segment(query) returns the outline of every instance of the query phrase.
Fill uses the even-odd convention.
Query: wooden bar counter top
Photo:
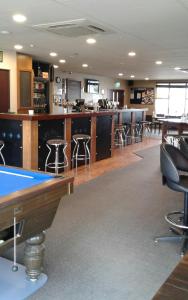
[[[110,115],[108,114],[112,115],[116,113],[131,112],[144,112],[148,110],[146,109],[135,109],[131,108],[133,109],[127,109],[107,110],[103,110],[95,112],[94,111],[76,112],[67,113],[61,114],[52,114],[54,113],[48,114],[36,114],[34,113],[33,115],[17,113],[0,113],[0,119],[22,120],[28,120],[32,121],[39,120],[50,120],[54,119],[71,118],[82,117],[91,116]]]

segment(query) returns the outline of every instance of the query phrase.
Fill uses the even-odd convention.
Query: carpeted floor
[[[159,146],[137,153],[144,158],[131,166],[113,171],[75,188],[75,193],[69,197],[64,198],[59,208],[52,226],[46,233],[46,243],[45,270],[49,277],[47,284],[29,299],[38,300],[50,300],[54,299],[71,300],[150,300],[160,286],[175,266],[180,258],[179,253],[180,246],[176,243],[161,243],[156,246],[152,240],[155,235],[167,232],[167,226],[162,215],[169,211],[183,206],[182,193],[176,193],[161,185],[161,177],[159,167]],[[19,246],[19,252],[21,256],[23,246]]]

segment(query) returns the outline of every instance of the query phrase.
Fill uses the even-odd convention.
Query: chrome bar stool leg
[[[75,143],[72,156],[72,168],[74,168],[74,161],[76,149],[77,141],[73,138],[74,143]]]
[[[66,153],[67,144],[66,143],[63,149],[64,161],[64,167],[68,167],[68,159]]]
[[[88,158],[89,162],[89,167],[90,165],[90,153],[88,145],[89,141],[89,139],[86,143],[86,154]]]
[[[86,147],[86,143],[87,142],[83,141],[84,148],[85,158],[85,166],[87,163],[87,153],[86,155],[87,152]]]
[[[78,163],[78,159],[79,147],[79,143],[77,142],[76,156],[76,168],[77,170]]]
[[[58,170],[59,158],[59,147],[57,144],[55,147],[55,174],[57,175],[58,174]]]
[[[49,152],[46,159],[45,164],[45,172],[47,172],[48,160],[51,154],[51,149],[47,143],[46,145],[49,150]]]
[[[5,146],[4,141],[0,141],[0,155],[3,162],[3,165],[5,165],[5,161],[4,157],[2,153],[2,150],[4,147]]]

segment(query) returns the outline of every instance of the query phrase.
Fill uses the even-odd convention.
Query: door
[[[123,108],[124,106],[124,90],[110,90],[109,97],[110,95],[110,100],[112,100],[116,102],[119,102],[118,107],[119,108]]]
[[[81,97],[81,81],[78,81],[70,79],[66,79],[66,100],[75,101],[76,99],[80,99]]]
[[[9,70],[0,69],[0,112],[4,112],[5,113],[9,111],[10,105],[10,83],[9,74]]]

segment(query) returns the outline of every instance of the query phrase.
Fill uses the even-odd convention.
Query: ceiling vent
[[[89,21],[85,19],[75,19],[77,20],[73,20],[62,22],[50,23],[34,25],[33,28],[40,30],[47,31],[61,36],[70,37],[76,37],[95,34],[100,34],[111,33],[112,31],[99,25]]]

